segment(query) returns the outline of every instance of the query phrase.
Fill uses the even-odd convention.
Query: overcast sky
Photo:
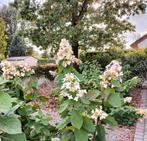
[[[147,33],[147,13],[145,14],[136,15],[132,17],[130,17],[130,22],[131,20],[132,24],[136,26],[136,32],[129,33],[125,34],[125,36],[127,44],[128,45],[130,44],[138,38],[146,33]],[[14,0],[0,0],[0,4],[1,6],[5,4],[7,4],[12,1]]]
[[[11,1],[13,0],[0,0],[0,5],[7,4]]]

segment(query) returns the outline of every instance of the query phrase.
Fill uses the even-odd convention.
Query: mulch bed
[[[137,108],[138,108],[141,103],[141,88],[135,88],[134,91],[133,89],[131,93],[132,97],[131,105]]]

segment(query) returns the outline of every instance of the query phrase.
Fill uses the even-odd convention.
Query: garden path
[[[106,141],[147,141],[147,117],[144,117],[143,119],[137,122],[136,127],[132,126],[128,127],[129,126],[125,126],[109,127],[109,125],[106,129],[107,132],[106,137]],[[134,91],[132,91],[133,96],[134,94],[134,100],[133,98],[132,105],[134,105],[136,107],[138,107],[146,109],[147,107],[147,84],[145,87],[143,83],[142,89],[134,89]]]
[[[136,129],[134,139],[134,141],[147,141],[147,117],[144,117],[140,122],[139,120],[136,126]],[[147,109],[147,89],[142,89],[141,94],[141,101],[140,108]]]

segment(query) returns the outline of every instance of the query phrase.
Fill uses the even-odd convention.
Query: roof
[[[140,38],[138,39],[129,46],[134,47],[146,39],[147,39],[147,34],[144,35]]]
[[[31,56],[19,56],[17,57],[11,57],[7,58],[7,61],[23,61],[27,59],[31,59],[34,60],[32,59],[36,60],[37,60],[37,59]]]
[[[38,64],[38,59],[35,58],[31,56],[21,56],[17,57],[10,57],[5,60],[6,61],[7,61],[13,64],[17,64],[17,62],[22,62],[26,63],[31,67],[37,66]]]

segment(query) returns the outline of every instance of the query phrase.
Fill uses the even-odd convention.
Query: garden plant
[[[56,60],[57,67],[55,77],[55,88],[53,89],[51,94],[55,97],[57,106],[57,113],[54,111],[50,111],[46,109],[45,104],[48,100],[48,97],[40,95],[38,92],[38,79],[35,75],[35,71],[26,64],[11,64],[6,61],[2,63],[2,75],[0,79],[0,85],[1,89],[0,98],[0,118],[1,122],[0,127],[0,139],[3,141],[53,141],[105,141],[105,127],[109,125],[112,126],[117,126],[124,115],[127,116],[129,126],[132,122],[129,117],[130,115],[136,115],[133,122],[142,117],[142,114],[137,113],[137,109],[128,110],[126,114],[118,117],[120,110],[124,110],[126,105],[131,101],[131,97],[127,95],[132,87],[136,86],[139,78],[135,77],[127,80],[123,80],[124,74],[122,70],[121,62],[114,60],[107,65],[103,71],[96,61],[83,63],[74,56],[70,43],[66,39],[62,39],[57,53]],[[74,67],[76,62],[80,67],[78,72]],[[127,124],[125,121],[121,124]]]

